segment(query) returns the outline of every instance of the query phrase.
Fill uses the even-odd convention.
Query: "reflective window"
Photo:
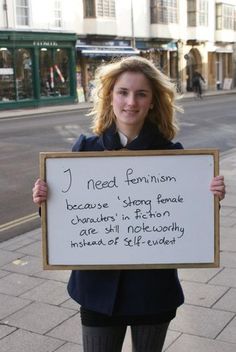
[[[178,23],[178,18],[177,13],[178,7],[177,0],[151,0],[150,4],[151,14],[151,24],[155,23],[160,24]]]
[[[84,9],[84,17],[87,18],[91,18],[96,17],[95,0],[85,0],[83,1]]]
[[[216,29],[219,30],[227,29],[228,30],[234,30],[235,20],[234,15],[235,17],[235,7],[231,5],[225,4],[216,4]]]
[[[55,27],[59,27],[58,28],[62,27],[62,18],[61,1],[59,0],[55,0],[54,5],[54,7]]]
[[[16,0],[16,13],[17,25],[26,26],[30,25],[29,24],[29,5],[28,0]]]
[[[28,99],[33,97],[32,71],[32,56],[30,51],[25,49],[17,49],[16,52],[16,89],[17,99],[21,100],[22,99]]]
[[[0,101],[3,102],[11,101],[16,99],[15,91],[14,78],[14,74],[13,57],[12,52],[6,48],[0,48]]]
[[[50,49],[42,48],[40,52],[40,63],[39,61],[40,69],[41,91],[41,96],[47,97],[54,96],[62,96],[69,95],[70,91],[69,90],[69,62],[68,51],[65,49]]]
[[[97,0],[97,16],[100,17],[115,17],[115,1],[113,0]]]

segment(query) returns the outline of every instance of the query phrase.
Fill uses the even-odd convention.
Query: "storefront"
[[[117,57],[135,55],[139,55],[139,50],[132,48],[129,41],[121,41],[117,40],[111,41],[86,41],[78,40],[76,44],[77,58],[77,65],[76,69],[77,81],[77,86],[78,102],[91,101],[91,94],[94,84],[94,79],[96,68],[103,63],[108,62]]]
[[[178,78],[178,52],[177,43],[172,41],[167,43],[161,42],[154,42],[136,41],[137,48],[140,50],[140,55],[149,59],[163,72],[167,75],[175,82]]]
[[[65,33],[25,32],[2,31],[0,33],[0,109],[7,109],[31,106],[38,106],[56,104],[64,104],[76,102],[77,98],[76,90],[75,63],[75,47],[76,35]]]

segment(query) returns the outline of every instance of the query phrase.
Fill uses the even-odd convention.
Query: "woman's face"
[[[112,94],[112,104],[114,113],[116,117],[116,122],[117,128],[121,131],[125,131],[134,129],[138,133],[141,129],[147,115],[149,111],[152,106],[152,102],[153,96],[151,87],[150,83],[146,77],[143,73],[135,72],[129,72],[129,71],[121,74],[118,78],[114,86]]]

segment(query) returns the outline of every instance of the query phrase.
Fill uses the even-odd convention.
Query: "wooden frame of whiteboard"
[[[46,270],[99,270],[144,269],[183,268],[212,268],[219,267],[220,260],[219,249],[220,249],[219,230],[220,225],[219,218],[219,199],[215,195],[214,200],[214,261],[210,263],[189,263],[149,264],[133,264],[91,265],[54,265],[49,263],[48,256],[48,243],[47,220],[47,202],[43,203],[41,209],[42,242],[43,258],[43,268]],[[184,150],[158,150],[132,151],[128,150],[114,151],[92,152],[46,152],[40,153],[40,178],[46,181],[46,160],[49,158],[69,158],[112,157],[123,157],[155,156],[202,155],[212,155],[214,162],[214,176],[219,175],[219,151],[216,149],[192,149]]]

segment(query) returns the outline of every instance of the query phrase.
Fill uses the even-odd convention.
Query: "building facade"
[[[139,55],[151,60],[176,83],[178,90],[185,91],[192,91],[192,79],[194,71],[199,71],[206,80],[205,89],[230,89],[236,86],[236,56],[235,52],[236,32],[236,0],[40,0],[0,0],[0,70],[0,109],[22,105],[34,105],[90,101],[96,67],[120,56]]]

